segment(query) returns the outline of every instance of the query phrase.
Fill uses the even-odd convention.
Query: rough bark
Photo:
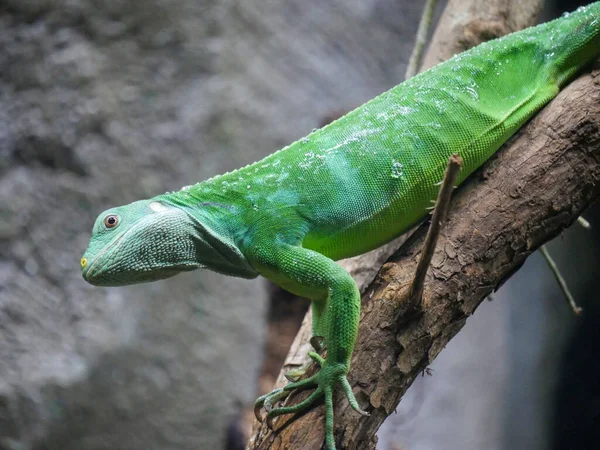
[[[455,54],[468,49],[488,40],[531,26],[534,22],[543,5],[543,0],[516,1],[512,0],[449,0],[432,37],[428,51],[423,60],[422,69],[427,69],[449,58]]]
[[[365,290],[358,341],[353,359],[350,380],[359,402],[371,412],[371,417],[362,417],[353,412],[341,395],[336,398],[336,440],[340,449],[375,449],[375,433],[387,415],[394,411],[406,389],[463,326],[466,319],[487,295],[496,289],[517,270],[531,253],[571,224],[600,193],[597,183],[600,177],[600,79],[597,71],[578,79],[566,89],[456,193],[445,230],[442,234],[425,287],[422,312],[405,318],[407,297],[426,229],[422,226],[401,249],[385,264],[372,284]],[[264,427],[256,427],[247,449],[321,448],[323,441],[323,408],[316,408],[294,421],[283,418],[276,422],[276,431],[271,433]],[[310,316],[307,316],[290,352],[282,373],[305,363],[310,335]],[[355,271],[365,266],[360,259],[352,264]],[[524,7],[533,12],[534,1]],[[286,384],[281,374],[277,384]],[[303,393],[290,402],[302,400]],[[362,287],[371,281],[366,277]]]

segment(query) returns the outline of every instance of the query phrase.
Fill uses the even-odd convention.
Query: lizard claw
[[[346,377],[341,380],[341,386],[348,400],[351,407],[357,412],[361,415],[366,417],[370,416],[370,413],[361,409],[355,397],[351,387]]]
[[[309,342],[310,342],[311,346],[318,352],[320,353],[325,350],[326,346],[325,342],[325,338],[321,336],[312,336]]]
[[[264,408],[268,413],[273,407],[273,403],[284,397],[288,395],[283,388],[278,388],[269,393],[261,396],[255,401],[254,406],[254,414],[257,420],[262,424],[263,418],[261,414],[261,409]]]
[[[289,370],[289,371],[284,374],[285,377],[288,381],[293,382],[298,381],[306,372],[310,366],[312,364],[309,364],[298,368]]]
[[[266,422],[266,426],[272,431],[274,429],[273,422],[273,417],[271,416],[267,416]]]
[[[262,423],[263,419],[261,412],[262,406],[263,405],[259,405],[255,404],[253,409],[256,420],[260,423]]]

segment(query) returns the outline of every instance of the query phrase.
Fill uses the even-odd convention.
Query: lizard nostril
[[[80,262],[81,267],[82,269],[86,267],[87,263],[87,259],[86,258],[82,258]]]

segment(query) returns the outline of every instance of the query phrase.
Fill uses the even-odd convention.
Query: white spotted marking
[[[149,207],[152,211],[157,212],[163,212],[168,210],[169,208],[163,204],[159,202],[151,202],[149,205]]]

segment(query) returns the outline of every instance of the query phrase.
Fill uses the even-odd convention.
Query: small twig
[[[462,158],[458,155],[454,154],[449,159],[440,189],[430,225],[423,246],[420,259],[418,263],[409,298],[410,305],[415,306],[420,303],[423,291],[425,277],[436,247],[441,228],[446,218],[454,185],[458,174],[463,164]]]
[[[414,46],[405,74],[405,79],[411,78],[417,73],[422,57],[423,51],[427,41],[428,34],[432,19],[433,13],[437,0],[427,0],[422,14],[417,32]]]
[[[545,259],[554,276],[559,284],[562,291],[569,304],[570,307],[577,316],[582,313],[583,309],[576,304],[575,300],[570,291],[556,264],[549,253],[546,245],[542,245],[540,248],[541,253]]]
[[[587,230],[591,229],[591,224],[586,219],[581,216],[577,218],[577,223]]]

